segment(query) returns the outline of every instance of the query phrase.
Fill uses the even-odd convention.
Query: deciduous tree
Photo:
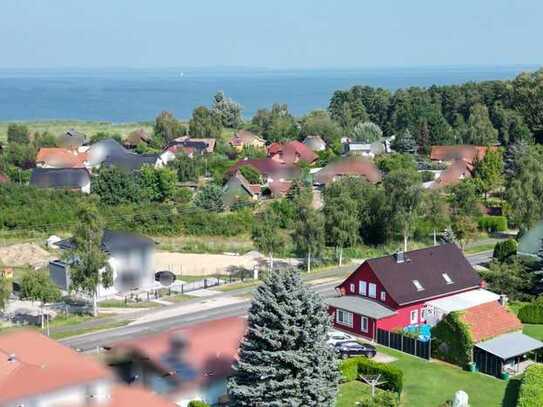
[[[203,106],[201,106],[194,109],[189,125],[189,134],[194,137],[215,138],[219,138],[222,131],[222,125],[220,117],[215,112],[210,110]]]
[[[307,263],[307,271],[311,273],[311,266],[312,256],[318,256],[324,247],[324,218],[320,212],[307,206],[303,206],[298,209],[297,221],[292,236],[292,238],[298,252],[306,255]]]
[[[252,239],[257,249],[261,251],[269,256],[270,271],[273,271],[274,259],[274,254],[278,252],[285,244],[285,240],[281,234],[280,229],[280,222],[273,210],[268,210],[263,213],[261,218],[256,219],[252,229]]]

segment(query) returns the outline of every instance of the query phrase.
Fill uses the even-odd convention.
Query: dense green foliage
[[[479,220],[479,227],[484,230],[491,232],[503,232],[507,230],[507,218],[504,216],[492,216],[482,216]]]
[[[61,297],[61,293],[59,289],[52,281],[47,270],[32,270],[24,273],[20,283],[21,289],[21,298],[34,301],[40,301],[44,303],[49,303],[58,301]]]
[[[29,139],[29,135],[30,133],[28,127],[22,124],[9,124],[7,131],[7,139],[8,143],[14,143],[23,144],[28,143]]]
[[[195,205],[199,208],[214,212],[220,212],[224,210],[224,199],[223,195],[222,188],[217,185],[212,184],[208,184],[199,191],[195,196],[193,200]]]
[[[517,403],[517,407],[538,407],[543,405],[543,365],[537,364],[528,367],[524,373],[522,380]]]
[[[342,375],[342,380],[346,382],[356,380],[358,379],[360,375],[375,375],[380,374],[382,379],[387,383],[381,385],[383,389],[395,392],[401,394],[403,386],[403,374],[400,369],[392,365],[376,362],[365,357],[354,357],[342,361],[340,365],[340,371]]]
[[[2,276],[1,278],[0,276],[0,311],[4,311],[5,306],[12,292],[12,281],[9,279]]]
[[[161,112],[155,120],[153,131],[153,143],[159,147],[164,147],[174,139],[186,135],[187,130],[186,127],[169,112]]]
[[[220,91],[214,96],[212,111],[218,118],[222,126],[226,128],[238,128],[242,122],[241,113],[241,106],[236,102],[229,98],[225,96],[224,92]]]
[[[543,302],[534,302],[525,305],[520,308],[517,315],[520,320],[524,323],[535,324],[543,324]]]
[[[252,119],[250,128],[254,131],[262,136],[267,142],[274,142],[297,138],[299,131],[294,117],[289,113],[287,105],[274,104],[270,110],[266,109],[259,109]]]
[[[189,125],[189,134],[193,137],[216,138],[220,136],[222,129],[221,117],[214,111],[210,110],[203,106],[201,106],[194,109]]]
[[[511,300],[520,300],[532,297],[529,292],[537,280],[536,275],[532,272],[516,257],[512,257],[509,261],[502,263],[495,261],[491,262],[487,270],[482,270],[480,274],[487,284],[488,288],[493,291],[502,294],[506,294]]]
[[[451,312],[435,326],[432,329],[432,357],[434,357],[457,365],[463,367],[467,366],[471,359],[471,354],[474,343],[470,333],[468,325],[462,321],[460,312]]]
[[[334,406],[338,387],[339,375],[335,353],[326,343],[326,334],[330,326],[330,319],[320,296],[305,286],[298,272],[291,270],[268,273],[263,284],[258,287],[249,310],[247,334],[241,343],[238,360],[234,366],[234,372],[228,383],[228,391],[232,406],[278,405],[299,406]]]
[[[499,262],[503,262],[509,259],[513,256],[517,254],[517,249],[518,245],[517,241],[512,239],[507,240],[502,242],[497,242],[494,248],[493,253],[493,257],[499,261]]]
[[[188,403],[188,407],[209,407],[209,405],[203,401],[199,400],[193,400]]]

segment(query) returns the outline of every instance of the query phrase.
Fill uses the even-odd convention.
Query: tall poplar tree
[[[330,327],[330,318],[319,294],[309,290],[304,284],[297,271],[286,270],[275,273],[270,273],[257,290],[249,311],[247,332],[240,346],[239,359],[234,366],[234,373],[227,384],[230,397],[230,405],[235,407],[250,406],[330,407],[335,405],[339,377],[337,360],[333,350],[326,344],[327,332]]]

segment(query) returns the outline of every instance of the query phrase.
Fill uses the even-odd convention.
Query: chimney
[[[399,250],[400,251],[396,252],[394,256],[396,260],[396,263],[401,264],[399,263],[403,263],[406,261],[405,254],[403,251]]]

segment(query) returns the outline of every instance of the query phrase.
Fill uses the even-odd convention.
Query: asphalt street
[[[120,341],[144,336],[205,321],[229,317],[246,315],[248,309],[250,304],[250,299],[245,295],[253,290],[247,288],[244,292],[246,299],[236,303],[208,309],[204,309],[171,317],[146,322],[97,332],[69,338],[59,341],[65,344],[81,351],[90,351],[99,349]],[[310,287],[325,297],[333,295],[335,286],[341,281],[342,277],[338,277],[338,279],[321,284],[316,284]],[[484,263],[488,262],[492,255],[491,251],[472,255],[466,256],[472,265]],[[227,292],[218,295],[225,297],[232,297],[239,296],[241,292]],[[179,308],[187,305],[183,303],[173,306]],[[195,300],[190,302],[194,304]]]

